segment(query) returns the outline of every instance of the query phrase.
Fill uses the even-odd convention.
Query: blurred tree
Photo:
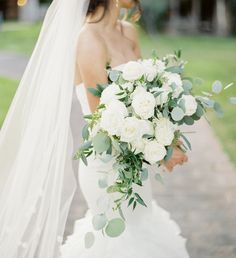
[[[53,1],[51,0],[40,0],[39,2],[43,4],[47,3],[51,3]]]
[[[236,35],[236,0],[227,0],[227,4],[230,16],[229,14],[229,17],[231,25],[231,30],[232,34]]]
[[[164,26],[167,19],[166,20],[168,13],[169,5],[169,1],[167,0],[150,0],[146,1],[142,1],[142,7],[143,11],[142,18],[142,22],[147,30],[152,33],[157,31],[157,29],[163,29]]]

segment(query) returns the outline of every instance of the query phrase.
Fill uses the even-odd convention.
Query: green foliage
[[[8,109],[12,100],[18,85],[18,82],[13,80],[11,80],[4,78],[0,78],[0,129],[2,125],[6,115]]]
[[[105,231],[108,236],[113,238],[116,237],[120,236],[125,230],[125,224],[123,219],[117,218],[115,219],[110,220],[105,230]]]
[[[142,1],[142,6],[143,12],[142,17],[142,21],[147,30],[151,32],[155,32],[158,29],[162,29],[164,25],[165,19],[166,21],[166,16],[168,11],[168,7],[169,1],[167,0],[149,0],[147,1]]]

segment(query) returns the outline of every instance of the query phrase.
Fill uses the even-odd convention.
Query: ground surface
[[[154,196],[158,203],[170,212],[173,219],[177,221],[181,227],[183,235],[188,239],[187,247],[192,258],[220,258],[224,257],[231,258],[236,258],[236,236],[235,232],[236,226],[236,172],[225,153],[218,142],[212,130],[204,120],[195,125],[196,134],[191,134],[190,137],[193,144],[193,151],[189,154],[190,159],[188,164],[183,167],[179,168],[172,174],[165,175],[164,186],[157,182],[153,182]],[[25,57],[4,52],[0,53],[0,77],[7,77],[13,79],[19,79],[23,71],[27,61]],[[73,220],[82,216],[86,210],[86,206],[82,194],[78,191],[72,206],[70,218],[67,228],[67,232],[70,232]],[[74,100],[74,109],[80,113],[80,108],[75,97]],[[75,137],[78,137],[79,132],[75,132]]]

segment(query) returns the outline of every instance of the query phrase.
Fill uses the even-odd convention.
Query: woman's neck
[[[109,8],[106,12],[103,18],[99,21],[99,19],[103,16],[104,8],[102,7],[98,7],[96,11],[93,15],[89,16],[87,20],[88,23],[97,22],[97,26],[99,24],[102,28],[109,31],[114,29],[115,27],[116,29],[118,18],[119,20],[120,12],[120,7],[116,5],[115,1],[111,1],[110,4]]]

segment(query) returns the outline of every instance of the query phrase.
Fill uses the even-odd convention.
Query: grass
[[[217,99],[223,104],[225,115],[223,119],[217,119],[215,115],[209,114],[210,120],[216,133],[221,141],[225,150],[236,165],[236,124],[235,120],[236,114],[236,107],[229,103],[229,96],[236,96],[236,38],[221,38],[206,36],[186,36],[180,35],[176,36],[162,35],[164,34],[148,37],[143,33],[141,33],[141,43],[144,56],[149,57],[153,49],[156,49],[160,56],[173,52],[173,50],[183,49],[183,58],[190,62],[186,67],[186,73],[191,76],[198,77],[204,79],[204,84],[197,91],[210,91],[211,85],[216,79],[221,80],[225,86],[231,82],[235,82],[235,87],[232,87]],[[1,40],[0,43],[0,50],[6,50],[13,51],[29,55],[32,51],[35,42],[39,32],[40,26],[39,22],[33,25],[10,23],[3,25],[3,29],[0,33]],[[16,88],[16,82],[5,79],[0,79],[0,111],[0,125],[2,121],[10,102]]]
[[[28,55],[30,55],[33,49],[33,47],[38,36],[41,25],[41,23],[36,23],[32,25],[30,25],[26,23],[21,23],[9,22],[4,24],[3,25],[2,30],[0,30],[0,50],[4,50],[11,51]]]
[[[0,78],[0,124],[1,126],[3,122],[6,115],[7,110],[8,110],[13,97],[17,88],[18,82],[4,78]]]

